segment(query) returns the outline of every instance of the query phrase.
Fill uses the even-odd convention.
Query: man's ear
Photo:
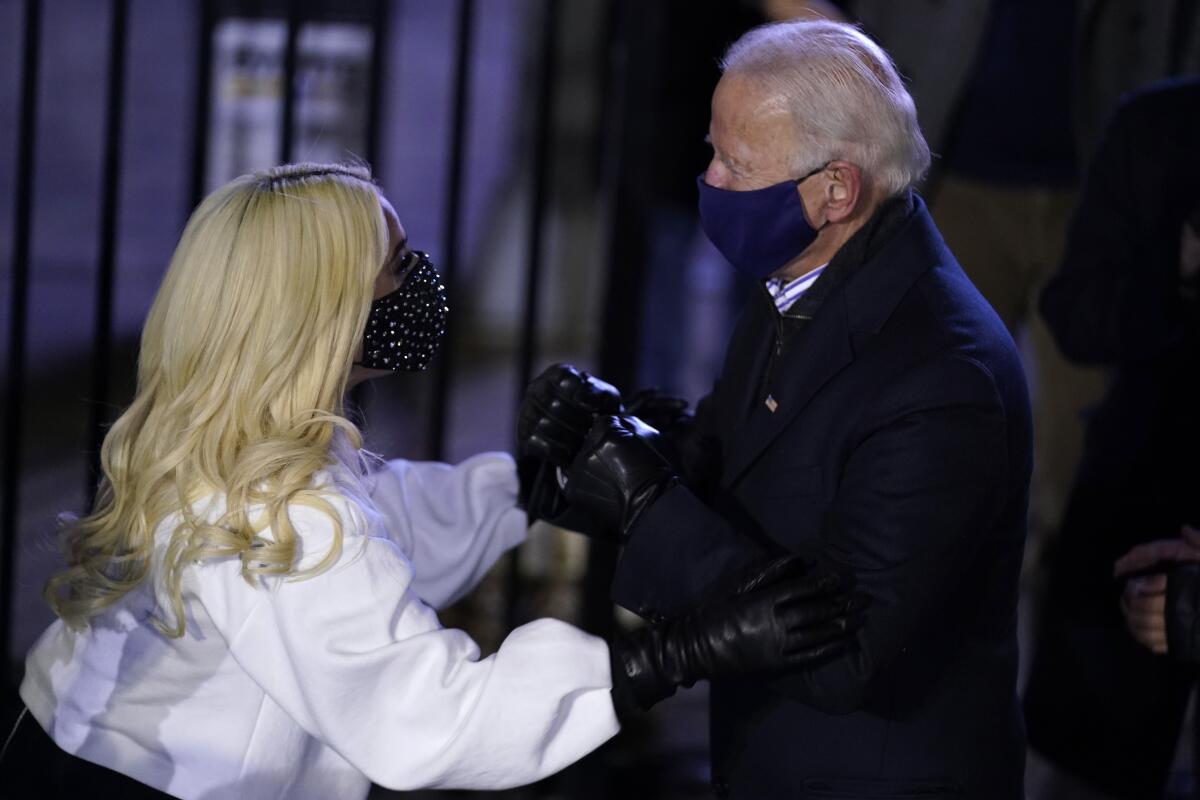
[[[843,161],[833,161],[828,164],[823,174],[825,180],[824,193],[825,215],[827,220],[832,223],[841,222],[853,216],[863,198],[863,182],[861,170],[856,165]]]

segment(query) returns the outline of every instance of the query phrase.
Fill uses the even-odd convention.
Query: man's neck
[[[848,241],[866,224],[880,204],[878,200],[865,206],[851,217],[837,224],[827,225],[821,229],[815,241],[798,256],[773,273],[771,277],[791,281],[801,277],[830,262],[843,245]]]

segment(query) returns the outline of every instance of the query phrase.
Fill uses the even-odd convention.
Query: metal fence
[[[37,437],[25,434],[29,409],[25,399],[29,378],[29,313],[39,136],[39,74],[49,57],[42,45],[48,21],[45,0],[23,0],[13,185],[7,348],[0,498],[0,641],[6,669],[12,669],[21,655],[12,651],[14,572],[19,532],[23,446]],[[376,166],[381,158],[380,133],[386,102],[381,86],[388,68],[383,37],[400,3],[387,0],[341,3],[294,0],[270,2],[195,0],[196,60],[191,94],[193,107],[190,178],[193,203],[205,194],[213,98],[214,34],[221,20],[235,14],[285,20],[282,111],[278,129],[278,152],[292,158],[297,135],[296,84],[299,36],[304,24],[336,10],[368,26],[372,33],[364,156]],[[128,116],[129,28],[136,5],[127,0],[109,0],[110,25],[105,73],[96,77],[96,86],[105,86],[99,203],[90,374],[81,377],[80,389],[88,398],[86,493],[89,505],[97,483],[99,447],[116,405],[129,398],[113,396],[113,298],[119,270],[117,255],[122,185],[122,127]],[[561,35],[562,5],[556,0],[530,0],[537,17],[536,101],[524,159],[532,189],[525,239],[526,255],[512,392],[519,397],[539,358],[538,319],[551,192],[557,41]],[[470,73],[477,0],[458,0],[455,4],[448,156],[445,160],[440,265],[452,291],[458,278],[464,210],[467,134],[471,121]],[[599,67],[607,120],[593,161],[603,174],[611,231],[632,223],[621,206],[622,185],[630,178],[622,154],[629,55],[623,36],[637,10],[629,0],[604,2],[603,62]],[[636,264],[609,244],[611,275],[601,330],[610,331],[596,357],[604,373],[618,381],[631,378],[637,333],[637,303],[628,300],[637,283]],[[440,460],[445,452],[451,389],[460,372],[452,347],[445,347],[435,366],[424,456]],[[583,606],[584,625],[603,634],[613,622],[605,578],[616,552],[594,544]],[[517,621],[521,579],[513,561],[508,572],[509,622]]]

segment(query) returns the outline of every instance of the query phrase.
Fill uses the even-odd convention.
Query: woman
[[[794,562],[779,562],[681,621],[644,629],[611,645],[556,620],[539,620],[515,630],[486,660],[465,633],[441,628],[433,610],[467,592],[502,553],[524,539],[527,518],[515,505],[517,481],[510,457],[487,453],[459,465],[365,462],[357,429],[343,415],[342,399],[350,384],[397,369],[424,369],[442,334],[447,310],[444,290],[426,255],[410,249],[396,214],[362,166],[289,165],[240,178],[210,195],[191,216],[143,331],[137,395],[103,442],[104,485],[92,514],[69,523],[63,536],[67,567],[48,582],[46,597],[59,617],[29,653],[21,695],[27,707],[1,767],[50,797],[55,779],[63,795],[115,782],[123,796],[162,791],[179,797],[364,798],[372,781],[401,790],[425,786],[499,788],[534,781],[571,763],[617,733],[617,708],[645,706],[708,674],[800,668],[837,652],[855,622],[852,602],[827,595],[837,581],[827,577],[793,578]],[[29,767],[48,757],[57,762],[31,779]]]

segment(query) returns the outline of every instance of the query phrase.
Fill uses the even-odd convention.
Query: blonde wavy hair
[[[190,216],[143,329],[135,399],[107,433],[101,452],[103,482],[91,514],[65,522],[61,540],[67,567],[49,579],[44,595],[55,613],[76,629],[140,585],[152,571],[155,531],[170,514],[180,515],[170,536],[161,575],[172,614],[155,616],[162,632],[177,638],[186,630],[180,582],[186,566],[198,560],[237,556],[248,583],[266,575],[306,577],[326,568],[340,556],[343,531],[326,486],[314,486],[314,473],[339,463],[347,468],[337,474],[362,475],[360,432],[342,413],[352,358],[369,313],[375,278],[385,260],[388,235],[378,192],[365,165],[295,164],[242,176],[210,194]],[[312,568],[298,570],[296,531],[287,514],[292,503],[321,509],[334,521],[334,536],[329,553]],[[198,517],[191,505],[203,497],[224,495],[226,511],[215,521]],[[362,484],[336,487],[359,495]]]

